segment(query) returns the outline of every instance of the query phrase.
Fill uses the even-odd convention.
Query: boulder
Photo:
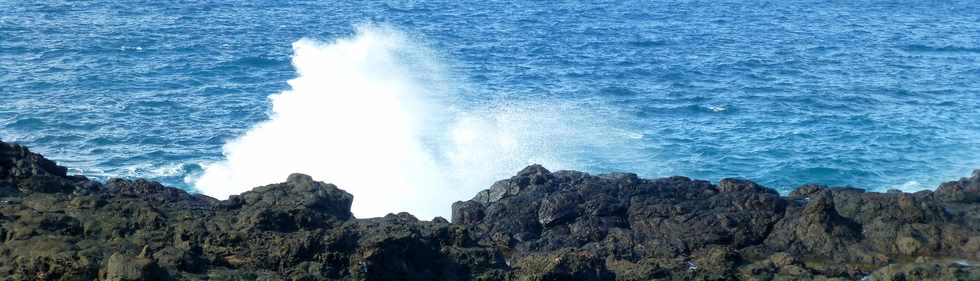
[[[593,281],[612,280],[615,276],[607,269],[603,260],[590,252],[582,252],[565,252],[545,254],[538,254],[532,255],[522,258],[517,262],[511,279],[522,281]]]
[[[957,181],[952,181],[941,184],[935,191],[935,196],[944,201],[951,202],[973,203],[980,202],[980,169],[973,171],[972,176],[968,178],[963,178]]]
[[[102,279],[106,281],[132,281],[155,280],[168,280],[168,276],[159,268],[154,260],[145,256],[139,256],[135,257],[117,253],[115,253],[108,258]]]
[[[236,209],[239,217],[238,226],[243,229],[252,229],[289,232],[301,229],[311,229],[327,226],[334,222],[347,220],[353,218],[350,210],[353,199],[352,195],[331,184],[315,181],[310,176],[301,174],[291,174],[285,183],[263,186],[233,197],[228,200],[233,203],[226,205]]]

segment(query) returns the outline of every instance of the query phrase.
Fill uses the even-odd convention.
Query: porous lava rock
[[[361,220],[349,212],[354,197],[336,186],[299,174],[289,175],[284,182],[255,188],[224,201],[139,179],[112,179],[104,183],[66,174],[67,170],[19,145],[0,142],[0,280],[521,280],[978,280],[980,253],[980,173],[941,185],[936,191],[874,193],[854,188],[804,185],[785,196],[746,179],[725,179],[717,183],[680,177],[645,179],[626,172],[595,175],[573,171],[550,171],[539,165],[529,166],[510,179],[501,180],[469,200],[453,203],[451,222],[439,217],[425,222],[405,212]]]

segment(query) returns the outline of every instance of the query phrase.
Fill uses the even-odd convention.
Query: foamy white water
[[[318,180],[333,183],[354,195],[353,212],[358,217],[382,216],[390,212],[408,211],[422,218],[449,215],[452,201],[467,199],[496,180],[511,175],[530,163],[540,163],[552,168],[570,168],[558,159],[569,157],[559,154],[578,144],[603,144],[593,136],[609,135],[599,130],[599,119],[567,117],[559,118],[568,109],[558,105],[487,105],[477,109],[460,110],[445,101],[452,100],[453,88],[446,80],[440,63],[430,51],[401,32],[389,27],[367,25],[358,27],[354,37],[327,43],[306,39],[295,42],[293,60],[298,77],[289,81],[291,89],[271,96],[272,108],[270,118],[224,146],[226,160],[208,165],[194,186],[201,192],[220,199],[249,190],[254,187],[283,181],[291,173],[306,173]]]

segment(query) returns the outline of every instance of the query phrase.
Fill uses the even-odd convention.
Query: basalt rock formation
[[[725,179],[718,183],[674,177],[649,180],[625,173],[594,175],[572,171],[550,171],[535,164],[477,194],[472,200],[453,203],[452,223],[440,217],[424,222],[405,212],[367,220],[354,218],[349,210],[354,197],[335,186],[295,173],[282,183],[263,186],[223,201],[142,180],[114,179],[104,183],[66,174],[66,169],[21,146],[0,142],[0,280],[551,280],[980,280],[980,170],[968,178],[943,184],[935,191],[873,193],[858,189],[805,185],[786,196],[747,180]]]

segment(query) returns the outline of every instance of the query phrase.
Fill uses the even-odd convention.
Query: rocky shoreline
[[[21,146],[0,142],[0,280],[544,280],[980,280],[980,170],[968,178],[944,183],[935,191],[873,193],[858,189],[805,185],[786,196],[747,180],[726,179],[716,183],[680,177],[645,179],[626,173],[595,175],[572,171],[552,171],[533,165],[477,194],[473,199],[454,203],[451,221],[439,218],[424,222],[405,212],[367,220],[354,218],[349,210],[354,197],[335,186],[295,173],[282,183],[263,186],[223,201],[142,180],[110,180],[104,183],[66,174],[66,169]]]

